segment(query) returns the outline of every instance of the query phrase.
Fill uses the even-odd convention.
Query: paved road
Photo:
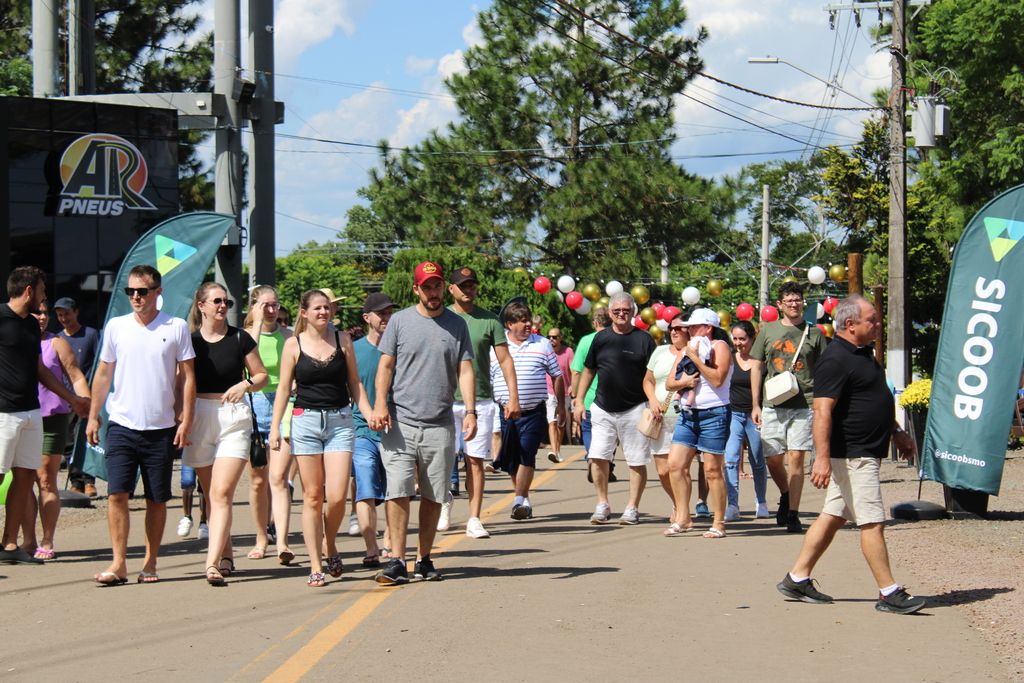
[[[0,644],[0,681],[163,681],[188,676],[191,681],[483,680],[492,681],[556,680],[904,681],[1003,680],[1002,668],[980,638],[954,609],[942,607],[911,616],[880,614],[873,609],[876,591],[853,529],[844,529],[815,572],[823,590],[837,598],[836,604],[821,606],[787,601],[773,588],[795,560],[801,537],[786,534],[769,519],[730,524],[728,538],[713,541],[694,534],[663,538],[669,504],[660,488],[649,488],[638,527],[588,524],[594,501],[578,448],[567,448],[568,462],[538,471],[534,520],[514,522],[508,518],[512,497],[505,477],[489,474],[484,520],[493,538],[474,540],[464,536],[465,497],[456,504],[453,530],[438,537],[434,560],[446,580],[395,587],[376,586],[370,570],[355,569],[318,590],[304,585],[309,566],[303,553],[292,568],[243,557],[253,540],[251,517],[245,503],[236,505],[238,568],[227,588],[212,588],[203,581],[203,543],[174,536],[177,508],[170,511],[159,584],[97,588],[90,579],[110,561],[106,526],[101,519],[58,536],[59,559],[42,567],[0,566],[3,623]],[[133,514],[131,570],[137,573],[141,563],[141,512]],[[339,542],[347,564],[355,567],[363,553],[361,540],[346,538]],[[612,512],[622,512],[628,484],[612,484]],[[752,486],[743,481],[743,510],[752,510]],[[820,508],[821,492],[807,492],[807,509]],[[293,530],[299,528],[300,505],[293,506]],[[916,594],[929,595],[927,586],[911,586]]]

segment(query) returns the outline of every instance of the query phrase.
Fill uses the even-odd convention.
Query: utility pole
[[[888,275],[889,305],[887,320],[887,350],[886,357],[887,373],[898,391],[902,391],[910,381],[909,351],[906,341],[906,286],[905,273],[906,251],[906,167],[905,92],[904,86],[906,69],[905,22],[904,0],[893,0],[892,44],[891,48],[892,84],[890,99],[890,189]]]
[[[770,238],[770,186],[766,184],[763,188],[762,229],[761,258],[760,303],[761,311],[769,304],[770,297],[769,284],[769,260]]]
[[[69,38],[68,51],[68,66],[67,95],[72,96],[92,94],[96,92],[95,44],[95,0],[69,0],[68,34]]]
[[[249,116],[253,142],[250,147],[249,200],[249,286],[276,284],[275,235],[275,162],[274,151],[276,112],[274,97],[275,62],[274,53],[274,13],[273,0],[249,0],[249,53],[256,87],[255,96],[249,106]]]
[[[55,0],[32,0],[32,18],[33,22],[32,39],[33,85],[33,96],[38,98],[59,96],[59,38],[58,33],[59,23],[59,13]]]

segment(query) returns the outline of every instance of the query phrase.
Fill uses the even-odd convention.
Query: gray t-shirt
[[[388,405],[392,417],[402,423],[414,426],[439,426],[451,424],[455,390],[457,383],[459,362],[473,359],[474,355],[468,328],[460,316],[447,309],[442,309],[441,315],[433,318],[421,315],[413,306],[393,314],[377,347],[381,353],[395,358],[395,370]]]

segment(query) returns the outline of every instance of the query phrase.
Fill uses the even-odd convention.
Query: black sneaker
[[[794,582],[788,572],[785,577],[776,587],[784,596],[812,604],[828,604],[833,602],[832,597],[822,593],[814,587],[812,579],[808,578],[800,582]]]
[[[452,495],[457,497],[460,493],[460,484],[458,480],[451,482],[449,490]]]
[[[787,518],[786,529],[787,533],[803,533],[803,527],[800,521],[798,511],[789,511]]]
[[[432,562],[428,557],[415,562],[414,575],[416,579],[427,581],[438,581],[442,580],[442,576],[436,570]]]
[[[880,597],[875,606],[877,611],[901,614],[909,614],[917,611],[927,606],[927,599],[909,595],[903,588],[899,588],[888,596]]]
[[[384,569],[376,574],[375,579],[377,583],[392,585],[400,584],[404,584],[409,582],[408,572],[406,566],[397,558],[393,558]]]
[[[525,520],[531,518],[532,514],[530,507],[522,504],[518,504],[513,506],[511,514],[511,518],[515,520]]]
[[[787,526],[789,510],[789,492],[782,494],[781,493],[779,507],[776,516],[776,522],[778,526]]]
[[[274,522],[271,522],[267,527],[267,533],[268,539],[271,544],[276,544],[277,537],[276,536],[276,526]]]

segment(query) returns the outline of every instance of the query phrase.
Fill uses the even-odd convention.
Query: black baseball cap
[[[395,306],[388,296],[380,292],[376,292],[367,296],[363,306],[363,313],[366,313],[379,311],[389,307]]]
[[[74,299],[67,297],[62,297],[56,301],[54,305],[54,309],[77,310],[78,307]]]
[[[450,279],[450,283],[457,286],[469,281],[475,282],[479,282],[475,271],[467,267],[466,267],[455,270]]]

